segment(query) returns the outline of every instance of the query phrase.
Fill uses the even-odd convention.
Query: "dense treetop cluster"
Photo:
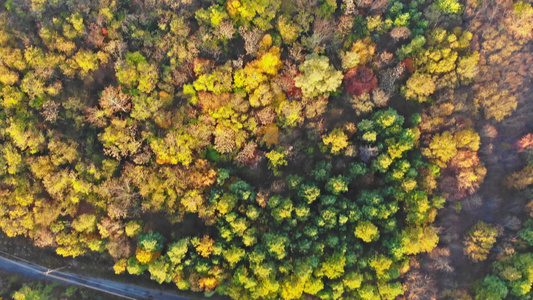
[[[75,257],[93,251],[115,259],[115,273],[146,274],[159,283],[173,283],[179,289],[227,295],[235,299],[300,299],[310,294],[322,299],[394,299],[404,293],[403,279],[414,255],[432,251],[440,240],[432,223],[447,200],[460,200],[477,191],[487,172],[478,155],[481,139],[467,113],[499,123],[518,106],[513,87],[501,88],[475,78],[531,39],[533,11],[529,3],[517,1],[504,20],[510,35],[523,40],[493,46],[488,29],[480,49],[470,47],[475,35],[461,27],[460,15],[475,6],[455,0],[351,0],[337,1],[199,0],[101,0],[8,0],[0,9],[0,227],[9,237],[26,236],[38,247],[54,247],[59,255]],[[518,275],[506,270],[531,259],[526,253],[496,264],[497,275],[487,277],[474,288],[481,296],[496,285],[502,297],[527,293]],[[491,226],[480,222],[465,239],[465,253],[475,260],[484,260],[498,234]],[[515,180],[512,174],[507,183],[518,188],[531,184],[531,178]],[[472,96],[454,94],[454,89],[473,86]],[[486,57],[492,48],[503,49],[501,56]],[[531,240],[529,229],[525,227],[522,239]],[[507,290],[499,277],[509,281]]]

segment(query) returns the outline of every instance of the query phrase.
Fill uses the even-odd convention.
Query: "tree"
[[[330,173],[332,168],[332,164],[330,162],[326,161],[321,161],[315,164],[315,168],[310,173],[316,181],[321,181],[321,182],[325,181],[330,178]]]
[[[110,121],[110,125],[106,127],[104,132],[98,135],[99,140],[100,140],[105,148],[105,153],[118,159],[129,156],[133,156],[140,150],[142,143],[137,136],[137,129],[134,124],[133,126],[134,120],[130,119],[122,120],[115,118]]]
[[[150,273],[150,278],[156,281],[160,284],[164,282],[170,282],[173,277],[172,266],[168,259],[164,256],[162,256],[152,263],[148,265],[148,270]]]
[[[446,131],[441,134],[437,134],[432,137],[429,147],[425,152],[423,152],[425,156],[432,158],[437,165],[441,167],[445,167],[447,162],[456,155],[457,151],[457,146],[453,136],[449,131]]]
[[[52,299],[52,293],[55,285],[47,285],[44,287],[39,283],[33,288],[26,284],[25,284],[18,290],[12,293],[11,297],[15,300],[45,300]]]
[[[431,75],[415,72],[407,81],[405,86],[402,89],[402,93],[405,98],[415,100],[419,102],[425,102],[429,100],[429,96],[434,93],[436,89],[436,85]]]
[[[340,195],[340,194],[348,191],[348,186],[349,182],[348,178],[345,177],[341,175],[338,176],[330,178],[326,184],[325,189],[329,192],[335,195]]]
[[[360,221],[357,225],[354,233],[356,237],[361,238],[364,242],[368,243],[374,241],[375,241],[379,238],[380,234],[379,235],[379,230],[372,222],[368,221]]]
[[[244,249],[237,247],[234,245],[228,249],[223,251],[222,254],[225,260],[229,263],[232,268],[236,266],[237,263],[243,259],[246,253]]]
[[[509,30],[517,39],[522,39],[529,40],[533,39],[533,8],[531,4],[523,1],[519,1],[513,4],[513,8],[511,12],[506,15],[505,23]]]
[[[188,165],[192,163],[193,159],[193,150],[195,147],[198,140],[188,133],[182,130],[178,131],[171,131],[166,135],[164,139],[160,138],[154,138],[150,140],[150,147],[157,157],[157,163],[162,164],[168,163],[171,164],[176,164],[180,163],[184,165]]]
[[[141,234],[139,237],[138,246],[147,251],[161,251],[164,245],[164,237],[159,233],[154,232],[150,232],[145,234]]]
[[[286,157],[288,153],[287,151],[279,151],[273,150],[265,154],[266,158],[267,156],[269,168],[273,171],[274,175],[280,175],[279,167],[287,165],[288,161],[287,163]]]
[[[408,227],[402,231],[400,237],[400,241],[402,248],[402,252],[409,255],[416,254],[423,252],[429,252],[434,249],[437,245],[439,238],[434,229],[429,226],[424,227]]]
[[[494,244],[499,234],[496,227],[486,223],[480,221],[470,229],[465,237],[464,242],[464,253],[470,257],[474,262],[482,261],[486,260],[488,255]]]
[[[112,86],[108,86],[103,90],[99,100],[99,105],[104,111],[107,116],[110,116],[119,111],[125,112],[129,112],[131,106],[130,101],[131,97],[123,93],[121,89]]]
[[[299,36],[300,31],[301,33],[301,28],[294,24],[291,19],[290,16],[286,15],[281,15],[278,19],[277,24],[277,28],[282,37],[284,43],[289,45],[293,43]]]
[[[295,86],[301,88],[304,97],[312,98],[322,96],[329,96],[330,93],[336,91],[341,84],[342,80],[342,72],[335,70],[335,68],[329,64],[329,58],[314,53],[307,56],[305,62],[299,66],[301,74],[295,78]]]
[[[307,202],[307,204],[311,204],[313,202],[318,198],[320,194],[320,190],[316,185],[312,184],[302,184],[298,192],[298,196]]]
[[[148,63],[145,57],[138,51],[126,54],[126,61],[117,62],[116,67],[116,75],[119,82],[127,88],[136,88],[142,92],[149,93],[154,90],[159,79],[159,73],[156,65]]]
[[[508,289],[510,294],[518,298],[524,298],[530,293],[533,283],[530,273],[530,268],[533,267],[533,255],[530,253],[516,253],[511,256],[504,259],[505,260],[494,262],[493,267],[494,271],[505,284]],[[502,291],[504,289],[500,287]]]
[[[478,284],[475,290],[476,295],[475,298],[477,300],[487,299],[494,300],[498,300],[505,299],[508,293],[508,290],[504,282],[500,280],[501,279],[494,275],[488,275]]]
[[[323,143],[327,146],[331,147],[331,152],[334,154],[338,154],[344,149],[348,146],[348,137],[341,128],[336,128],[327,135],[326,135],[322,137]]]
[[[262,30],[265,31],[272,28],[271,20],[275,18],[277,12],[282,2],[278,0],[274,1],[258,0],[242,0],[240,1],[234,1],[226,3],[226,8],[230,16],[235,19],[242,19],[248,22],[251,22]]]
[[[515,172],[511,174],[505,178],[504,183],[508,188],[512,188],[520,190],[524,189],[530,185],[533,184],[533,166],[526,166],[521,170],[517,172]]]
[[[266,247],[267,252],[274,258],[277,260],[281,260],[286,257],[289,244],[289,239],[285,236],[273,233],[267,233],[262,236],[262,241]]]
[[[354,68],[348,70],[348,71],[344,76],[343,80],[346,91],[351,94],[356,96],[360,96],[364,93],[370,94],[376,87],[378,83],[377,77],[371,68],[361,66]]]
[[[437,0],[434,4],[438,10],[446,14],[459,14],[463,11],[463,6],[460,4],[458,0]]]
[[[511,114],[517,107],[518,103],[516,97],[510,94],[509,90],[500,88],[496,82],[487,84],[478,90],[475,96],[474,101],[475,104],[483,108],[484,115],[486,119],[493,119],[499,122]]]
[[[480,142],[480,138],[478,133],[473,129],[466,129],[455,133],[454,138],[456,145],[457,148],[466,148],[469,150],[473,151],[477,151],[479,150]]]
[[[81,214],[72,224],[72,226],[76,231],[80,232],[91,233],[96,229],[96,225],[97,219],[96,215],[90,214]]]
[[[185,238],[184,238],[172,244],[170,244],[168,250],[166,254],[169,258],[172,263],[177,265],[181,263],[184,257],[185,258],[188,251],[188,247],[190,240],[191,239]]]
[[[335,279],[340,277],[344,274],[344,270],[346,262],[346,259],[343,253],[336,252],[329,256],[323,261],[320,266],[319,274],[321,274],[329,279]]]

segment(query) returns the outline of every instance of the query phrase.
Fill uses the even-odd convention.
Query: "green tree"
[[[172,263],[175,264],[180,264],[187,254],[189,242],[189,238],[184,238],[170,245],[166,254],[169,258]]]
[[[483,300],[487,299],[494,300],[498,300],[505,299],[508,293],[508,290],[505,284],[501,279],[494,275],[488,275],[479,283],[475,289],[475,300]]]
[[[348,191],[348,186],[349,182],[348,178],[345,177],[341,175],[338,176],[334,177],[333,177],[328,180],[325,187],[326,190],[334,195],[339,195]]]
[[[14,300],[45,300],[52,299],[52,293],[55,285],[49,285],[43,286],[39,283],[34,287],[24,284],[20,289],[16,291],[11,295]]]
[[[154,232],[148,232],[150,233],[141,234],[139,237],[138,246],[147,251],[153,252],[162,250],[164,245],[164,238],[160,233]]]
[[[444,13],[449,14],[459,14],[461,13],[463,9],[463,5],[460,4],[458,0],[437,0],[434,4],[438,10]]]

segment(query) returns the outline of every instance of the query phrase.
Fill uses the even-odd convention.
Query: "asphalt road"
[[[144,288],[112,281],[102,279],[86,277],[75,274],[58,271],[51,271],[39,266],[35,266],[27,263],[16,261],[0,256],[0,268],[9,272],[21,274],[30,277],[57,281],[65,283],[78,285],[121,297],[125,299],[141,299],[174,300],[187,300],[188,298],[156,290]]]

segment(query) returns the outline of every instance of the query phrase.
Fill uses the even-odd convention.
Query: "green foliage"
[[[148,270],[150,273],[150,278],[153,280],[157,281],[158,283],[169,282],[172,280],[171,270],[172,266],[168,260],[163,256],[160,256],[156,261],[152,263],[148,266]]]
[[[146,265],[141,264],[135,257],[130,257],[128,260],[127,270],[129,274],[134,275],[140,275],[145,272],[147,268],[148,270],[148,266]]]
[[[146,58],[138,51],[126,54],[126,61],[116,66],[116,75],[119,82],[127,88],[135,88],[142,92],[149,93],[155,89],[157,81],[159,80],[159,72],[156,65],[147,62]]]
[[[173,264],[179,264],[185,256],[188,250],[189,240],[188,238],[184,238],[170,245],[166,253],[170,260]]]
[[[340,194],[348,191],[348,188],[349,180],[345,177],[341,175],[339,176],[330,178],[326,184],[325,189],[329,192],[335,195],[340,195]]]
[[[529,218],[525,223],[524,226],[518,233],[519,237],[527,242],[530,246],[533,245],[533,219]]]
[[[475,291],[476,295],[475,298],[476,300],[487,299],[491,299],[498,300],[505,299],[508,293],[508,290],[504,282],[500,280],[497,276],[489,275],[482,280],[479,284]]]
[[[150,232],[145,234],[141,234],[139,237],[138,246],[147,251],[153,252],[160,251],[161,251],[164,245],[164,237],[159,233],[154,232]]]
[[[336,252],[329,257],[325,259],[323,263],[322,263],[318,272],[329,279],[335,279],[343,275],[346,262],[345,256],[342,253]]]
[[[459,14],[461,13],[463,9],[463,5],[460,4],[458,0],[438,0],[433,4],[442,12],[448,14]]]
[[[17,300],[45,300],[52,299],[52,292],[54,288],[54,285],[49,285],[43,286],[39,283],[34,287],[24,284],[20,289],[16,291],[11,295],[12,299]]]
[[[400,59],[403,59],[410,56],[420,50],[425,45],[427,40],[424,36],[419,35],[419,36],[414,37],[410,43],[406,45],[404,45],[399,49],[398,49],[396,53]]]
[[[298,192],[298,196],[307,202],[307,204],[310,204],[316,200],[320,194],[320,190],[316,185],[312,184],[302,184],[299,191]]]

